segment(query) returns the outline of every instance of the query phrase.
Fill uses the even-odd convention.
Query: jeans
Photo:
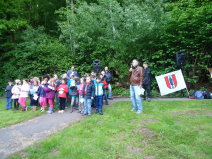
[[[145,90],[144,94],[144,98],[147,98],[145,97],[150,98],[151,98],[151,85],[149,84],[145,85],[143,85],[143,87]]]
[[[105,88],[103,91],[103,95],[105,102],[106,106],[108,103],[107,90]]]
[[[78,109],[80,113],[84,113],[84,100],[83,102],[84,99],[82,95],[79,95],[79,100]]]
[[[136,86],[130,85],[130,95],[132,103],[132,109],[135,110],[142,111],[142,100],[140,96],[138,95],[137,90],[140,86]]]
[[[95,100],[96,112],[98,113],[102,113],[103,100],[103,96],[95,96]]]
[[[56,107],[59,108],[60,104],[58,94],[58,92],[56,92],[55,95],[56,103]]]
[[[14,101],[10,98],[6,98],[6,109],[11,109],[12,107],[12,101]]]
[[[108,98],[111,99],[112,99],[112,89],[111,84],[108,84]]]
[[[78,103],[78,96],[71,96],[71,103],[70,108],[70,112],[73,112],[73,108],[76,104],[77,107]]]
[[[92,115],[91,114],[91,107],[92,99],[88,99],[85,95],[84,100],[84,114]]]

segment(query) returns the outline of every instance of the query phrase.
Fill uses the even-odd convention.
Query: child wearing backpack
[[[71,99],[70,112],[71,114],[73,112],[73,108],[76,103],[77,106],[78,102],[78,93],[77,86],[72,86],[71,89],[72,90],[70,94]]]

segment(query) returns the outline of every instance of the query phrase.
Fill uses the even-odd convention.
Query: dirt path
[[[66,127],[83,119],[84,117],[75,111],[75,112],[71,113],[67,110],[64,114],[60,114],[56,113],[43,115],[24,122],[4,128],[0,129],[0,159],[3,159],[14,153],[23,149],[37,141],[41,140],[56,132],[56,131],[64,129]],[[109,100],[110,105],[120,101],[130,101],[130,98],[114,98],[114,100]],[[190,99],[184,98],[156,98],[152,100],[177,100],[179,101],[188,100]]]

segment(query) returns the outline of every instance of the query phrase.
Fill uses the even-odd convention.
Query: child
[[[12,108],[12,91],[13,85],[12,81],[8,81],[8,84],[5,90],[6,94],[6,109],[8,110]]]
[[[71,100],[71,95],[72,91],[76,84],[75,85],[75,80],[73,74],[72,76],[71,74],[70,79],[68,79],[66,83],[67,83],[69,90],[67,95],[66,104],[66,108],[69,100],[70,102]],[[70,103],[70,105],[71,105],[71,104]]]
[[[60,102],[60,109],[58,113],[64,113],[66,101],[68,90],[68,86],[66,84],[66,80],[64,79],[63,78],[62,83],[58,88],[59,89],[57,89]]]
[[[85,111],[84,109],[84,115],[91,115],[91,105],[92,101],[94,98],[94,93],[95,89],[93,84],[91,82],[91,78],[88,76],[86,79],[86,83],[84,87],[85,87],[84,92],[84,103],[85,109],[84,107]]]
[[[21,85],[20,87],[21,83],[21,82],[19,79],[15,80],[15,84],[12,89],[12,95],[13,93],[12,98],[14,101],[14,110],[18,110],[19,109],[19,105],[18,100],[20,95]]]
[[[38,104],[38,91],[40,84],[39,78],[38,77],[34,77],[33,80],[33,85],[31,85],[31,87],[30,92],[32,96],[31,99],[31,105],[30,103],[31,107],[32,105],[33,111],[36,111]]]
[[[84,100],[83,96],[84,92],[83,94],[84,85],[85,81],[84,83],[84,78],[81,78],[80,80],[80,84],[78,86],[79,102],[78,109],[79,113],[83,114],[84,112]]]
[[[77,86],[72,86],[71,89],[72,90],[70,94],[71,98],[71,103],[70,110],[71,114],[73,111],[73,107],[76,103],[77,106],[78,100],[78,93]]]
[[[53,76],[54,80],[54,83],[56,87],[55,97],[56,99],[56,107],[59,108],[59,100],[57,88],[59,87],[60,84],[61,86],[61,82],[58,78],[57,74],[54,74],[54,78]]]
[[[105,104],[108,105],[108,101],[107,94],[108,85],[106,80],[106,76],[105,76],[101,74],[100,77],[101,77],[101,81],[104,85],[104,92],[103,96],[105,100]],[[104,72],[103,70],[102,73]]]
[[[44,91],[44,87],[48,87],[47,83],[50,77],[47,75],[46,74],[43,78],[43,81],[41,83],[41,85],[40,85],[38,90],[39,100],[41,107],[41,112],[44,112],[47,105],[46,92]]]
[[[96,81],[94,85],[95,85],[95,99],[96,113],[100,113],[98,114],[103,115],[102,111],[103,101],[104,88],[104,84],[102,83],[101,82],[101,78],[99,77],[97,77]]]
[[[24,79],[23,81],[23,85],[22,83],[19,99],[18,101],[19,103],[22,107],[22,111],[26,111],[27,109],[26,105],[26,101],[29,95],[30,85],[28,84],[28,80]]]
[[[29,108],[32,108],[32,103],[33,105],[32,101],[33,103],[33,96],[34,90],[33,92],[34,82],[34,78],[33,76],[30,80],[29,84],[30,86],[30,90],[29,95],[30,103]]]
[[[56,85],[54,83],[54,78],[51,78],[47,84],[47,87],[43,87],[43,88],[46,93],[46,98],[48,102],[50,107],[49,108],[48,112],[46,113],[51,114],[53,113],[54,103],[55,91]]]

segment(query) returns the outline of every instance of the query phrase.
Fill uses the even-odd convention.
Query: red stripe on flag
[[[171,86],[169,82],[168,76],[164,77],[166,84],[168,88],[171,88]]]
[[[173,74],[172,77],[174,84],[175,87],[177,87],[177,80],[175,74]]]

